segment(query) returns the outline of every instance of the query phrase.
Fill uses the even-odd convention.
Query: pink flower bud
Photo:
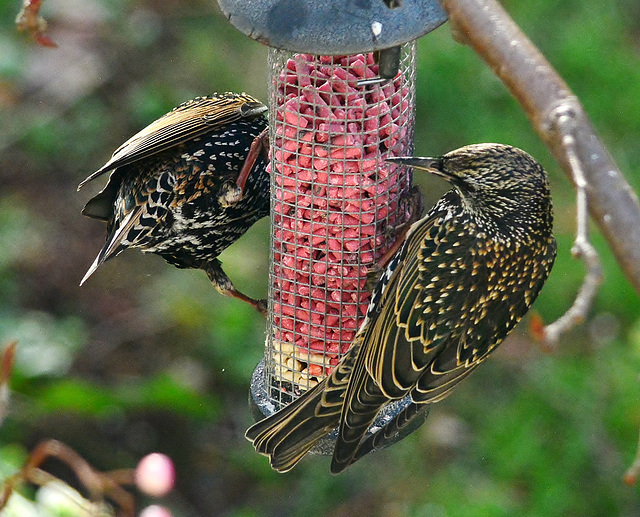
[[[167,494],[173,489],[175,481],[175,469],[172,460],[166,455],[159,453],[151,453],[140,460],[135,471],[135,484],[141,492],[154,497],[161,497]]]
[[[145,508],[140,512],[139,517],[172,517],[171,512],[166,508],[162,506],[156,505],[152,505]]]

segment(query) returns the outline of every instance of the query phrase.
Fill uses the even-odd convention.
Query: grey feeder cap
[[[269,398],[268,391],[265,381],[264,359],[262,359],[254,371],[251,381],[249,400],[252,416],[256,422],[275,413],[278,408]],[[392,402],[382,408],[367,433],[367,437],[377,432],[389,422],[402,410],[412,402],[408,396],[400,400]],[[428,415],[428,407],[421,414],[399,432],[391,436],[386,440],[380,440],[378,447],[371,452],[383,449],[401,440],[419,428],[424,422]],[[332,455],[337,437],[337,429],[333,429],[326,437],[319,440],[309,453],[319,455]]]
[[[223,12],[236,28],[250,37],[273,48],[320,55],[352,54],[385,49],[411,41],[435,29],[447,20],[447,15],[438,0],[257,0],[217,0]],[[401,4],[392,9],[386,4]]]

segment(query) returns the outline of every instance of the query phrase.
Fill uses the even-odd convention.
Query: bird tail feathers
[[[280,472],[286,472],[295,466],[310,449],[323,437],[336,427],[339,421],[340,409],[340,404],[328,404],[323,392],[327,379],[307,393],[279,411],[250,427],[246,433],[246,438],[252,442],[257,452],[269,456],[271,465],[276,470]]]
[[[102,263],[121,252],[126,247],[123,243],[130,231],[139,221],[141,213],[140,207],[136,207],[136,209],[132,210],[119,225],[115,225],[107,239],[106,243],[80,282],[80,287],[89,278]]]

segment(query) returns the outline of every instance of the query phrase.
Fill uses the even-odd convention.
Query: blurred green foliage
[[[526,321],[499,351],[446,401],[434,407],[424,427],[395,446],[363,460],[338,477],[328,475],[328,458],[307,458],[292,474],[276,475],[242,436],[250,421],[247,398],[250,375],[262,355],[265,323],[249,308],[214,292],[202,272],[175,270],[157,258],[129,252],[102,267],[82,289],[77,284],[104,241],[104,227],[79,216],[80,209],[98,185],[76,193],[76,183],[103,164],[115,148],[138,129],[186,99],[215,91],[244,90],[266,100],[268,80],[265,48],[241,35],[224,20],[213,1],[98,0],[66,2],[46,0],[43,11],[59,49],[40,49],[12,29],[19,1],[0,0],[0,344],[19,340],[10,414],[0,428],[0,477],[15,471],[38,440],[54,437],[70,445],[101,471],[132,466],[148,451],[164,451],[177,462],[178,488],[164,503],[178,516],[215,515],[248,517],[321,515],[415,517],[640,515],[639,489],[622,485],[621,476],[634,455],[640,421],[640,303],[596,229],[593,240],[601,253],[607,275],[589,321],[565,336],[554,354],[545,355],[529,337]],[[522,147],[542,161],[552,179],[560,253],[554,271],[534,309],[550,322],[570,306],[584,271],[570,256],[574,219],[574,191],[507,91],[470,49],[454,42],[446,25],[419,41],[417,95],[416,151],[431,156],[471,142],[498,141]],[[640,190],[640,6],[635,0],[565,2],[505,0],[506,8],[579,96],[600,134],[635,190]],[[241,289],[258,296],[266,294],[269,223],[263,220],[220,258]],[[446,188],[435,179],[417,175],[416,180],[431,202]],[[50,461],[48,470],[75,484],[66,468]]]

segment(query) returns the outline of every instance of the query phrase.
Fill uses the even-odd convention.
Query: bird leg
[[[257,311],[266,316],[267,312],[267,301],[264,299],[254,299],[237,290],[225,272],[222,270],[221,263],[217,258],[208,264],[206,268],[203,268],[215,288],[223,295],[230,296],[243,301],[254,307]]]
[[[379,280],[382,272],[405,241],[407,233],[411,227],[422,215],[424,207],[424,198],[418,188],[414,186],[407,197],[407,209],[409,213],[408,220],[403,224],[389,228],[396,238],[392,244],[377,262],[368,267],[367,278],[365,287],[368,291],[372,291]]]
[[[268,128],[266,128],[253,140],[246,158],[236,181],[236,185],[243,192],[244,188],[249,175],[252,170],[260,152],[262,152],[266,162],[269,156],[269,143]]]
[[[237,179],[233,181],[228,180],[223,183],[219,190],[218,197],[218,201],[221,206],[226,208],[235,204],[243,199],[243,194],[247,179],[253,169],[260,152],[262,152],[265,160],[268,160],[269,143],[268,132],[268,128],[265,128],[253,141],[239,174]]]

